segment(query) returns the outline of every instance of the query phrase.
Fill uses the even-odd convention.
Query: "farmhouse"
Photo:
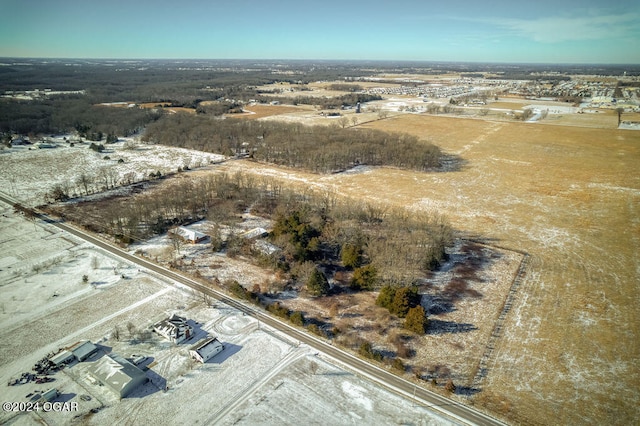
[[[171,230],[171,233],[180,237],[185,241],[194,244],[196,244],[207,239],[207,235],[197,231],[191,230],[185,227],[178,227]]]
[[[190,354],[192,358],[202,363],[205,363],[223,350],[224,346],[217,338],[213,337],[206,340],[201,344],[196,345],[190,350]]]
[[[112,354],[103,357],[91,365],[89,369],[89,374],[112,391],[117,394],[120,398],[124,398],[140,385],[148,381],[146,374],[137,367],[119,355]]]
[[[157,333],[174,343],[178,344],[193,337],[193,328],[187,323],[187,319],[174,314],[172,316],[154,325],[153,331]]]

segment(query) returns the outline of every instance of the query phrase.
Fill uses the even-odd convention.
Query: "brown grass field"
[[[640,344],[640,320],[637,307],[640,284],[640,131],[567,126],[478,120],[412,114],[369,123],[363,126],[414,134],[441,147],[447,153],[458,157],[460,167],[458,171],[423,173],[384,168],[357,173],[322,176],[242,162],[229,163],[226,167],[275,176],[302,186],[333,189],[339,194],[415,209],[441,212],[461,233],[482,237],[494,244],[527,252],[530,256],[524,278],[488,366],[488,373],[471,402],[497,413],[515,424],[639,424],[640,420]]]
[[[569,114],[550,115],[544,120],[544,124],[552,124],[564,126],[572,126],[598,128],[617,129],[618,124],[616,111],[611,110],[601,110],[597,113]],[[627,114],[631,116],[635,114]]]
[[[167,107],[171,105],[171,103],[169,102],[150,102],[146,103],[142,103],[138,105],[142,108],[149,109],[155,108],[159,105],[161,105],[163,107]]]

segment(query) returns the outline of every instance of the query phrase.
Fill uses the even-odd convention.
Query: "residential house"
[[[154,325],[153,331],[157,333],[174,343],[178,344],[193,337],[193,328],[187,323],[187,319],[174,314],[172,316]]]
[[[202,343],[195,346],[190,350],[190,354],[192,358],[202,363],[206,363],[210,359],[214,357],[224,349],[224,345],[215,337],[213,337],[206,340]]]

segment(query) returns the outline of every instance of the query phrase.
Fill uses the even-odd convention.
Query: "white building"
[[[136,366],[119,355],[112,354],[103,357],[91,365],[89,369],[89,374],[112,391],[117,394],[120,398],[124,398],[140,385],[148,381],[146,374]]]
[[[191,230],[185,227],[178,227],[168,231],[180,237],[185,241],[194,244],[201,242],[209,237],[205,234],[197,231]]]
[[[206,363],[210,359],[214,357],[224,349],[224,345],[214,337],[206,340],[201,344],[194,346],[190,351],[191,357],[202,363]]]

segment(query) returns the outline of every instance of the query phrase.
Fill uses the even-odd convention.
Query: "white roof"
[[[248,239],[260,237],[264,235],[268,234],[268,232],[265,228],[259,227],[252,229],[242,234],[243,237]]]
[[[209,359],[213,355],[214,355],[220,351],[219,348],[223,346],[221,342],[216,339],[218,338],[214,337],[208,339],[200,345],[194,349],[204,360]]]
[[[50,358],[50,360],[53,364],[58,365],[63,363],[73,358],[74,356],[72,352],[68,350],[64,350]]]
[[[185,239],[193,241],[196,241],[207,237],[207,235],[206,234],[183,227],[179,227],[172,231],[176,234],[180,236]]]
[[[112,354],[103,357],[92,365],[90,371],[95,377],[118,393],[122,393],[123,389],[132,381],[146,378],[145,373],[137,367],[125,359],[118,355]]]

